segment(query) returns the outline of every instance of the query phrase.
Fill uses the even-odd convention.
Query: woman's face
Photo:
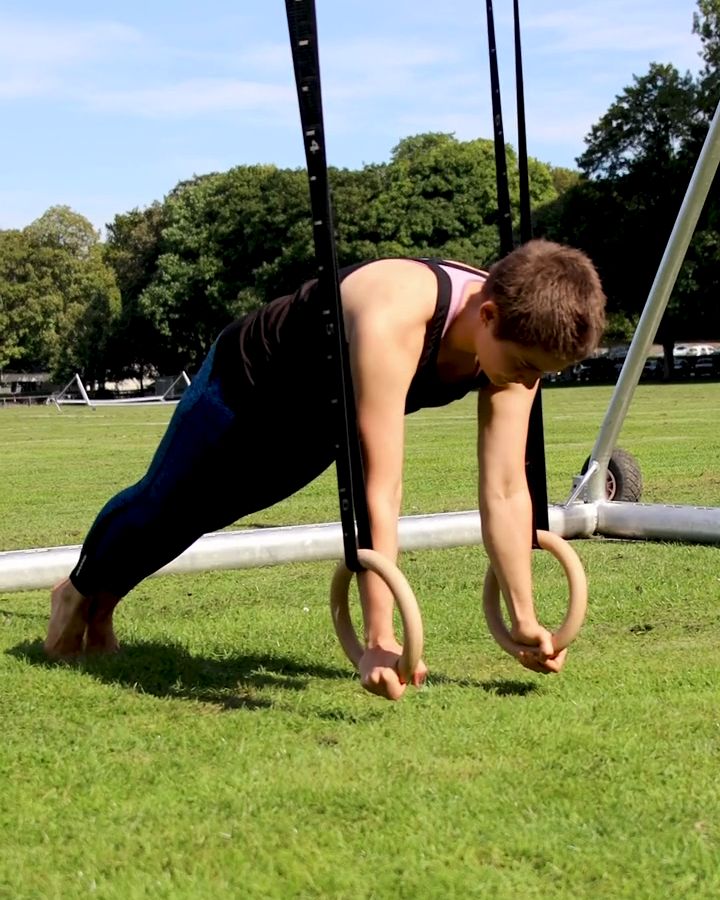
[[[558,372],[574,361],[561,358],[538,348],[524,346],[510,340],[499,339],[495,336],[498,322],[495,303],[482,304],[490,308],[481,310],[479,326],[476,333],[476,354],[481,368],[492,384],[499,386],[511,383],[520,383],[531,388],[545,372]]]
[[[539,349],[525,347],[511,341],[493,339],[494,342],[485,354],[486,359],[479,359],[482,370],[493,384],[500,386],[510,383],[520,383],[531,388],[546,372],[559,372],[568,365],[568,361],[551,355]]]

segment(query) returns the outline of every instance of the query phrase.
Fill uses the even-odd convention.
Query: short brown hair
[[[528,346],[538,347],[548,353],[570,360],[580,359],[588,355],[597,347],[605,325],[605,297],[597,271],[588,256],[580,250],[542,239],[535,239],[517,248],[490,268],[483,294],[497,303],[499,312],[497,338]]]

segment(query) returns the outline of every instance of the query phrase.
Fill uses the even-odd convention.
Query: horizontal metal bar
[[[600,535],[625,539],[661,540],[716,544],[720,543],[720,508],[611,502],[604,501],[597,504],[597,530]]]
[[[339,559],[343,558],[343,543],[340,523],[318,524],[216,532],[203,536],[182,554],[156,574],[247,568],[276,565],[287,563]],[[80,545],[0,552],[0,591],[36,590],[49,587],[69,573],[79,559]],[[458,512],[404,517],[399,521],[399,539],[401,550],[439,549],[480,544],[482,538],[480,517],[477,511]],[[596,521],[592,504],[577,504],[569,508],[549,507],[550,529],[565,537],[586,537],[594,532]]]

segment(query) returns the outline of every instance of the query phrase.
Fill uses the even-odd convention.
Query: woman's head
[[[578,360],[587,356],[597,347],[605,325],[605,297],[598,275],[592,262],[582,251],[545,240],[532,240],[516,249],[491,267],[483,292],[483,298],[492,301],[497,308],[494,338],[512,342],[528,348],[536,348],[546,354],[566,360]]]

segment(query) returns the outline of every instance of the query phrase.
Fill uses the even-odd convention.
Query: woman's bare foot
[[[113,629],[113,612],[119,602],[119,598],[106,594],[100,594],[91,601],[88,617],[87,628],[85,635],[85,649],[87,653],[108,654],[117,652],[120,646]]]
[[[47,635],[44,645],[45,652],[49,658],[74,657],[82,652],[84,632],[87,626],[90,601],[78,592],[68,578],[54,586],[51,595],[51,611]]]

